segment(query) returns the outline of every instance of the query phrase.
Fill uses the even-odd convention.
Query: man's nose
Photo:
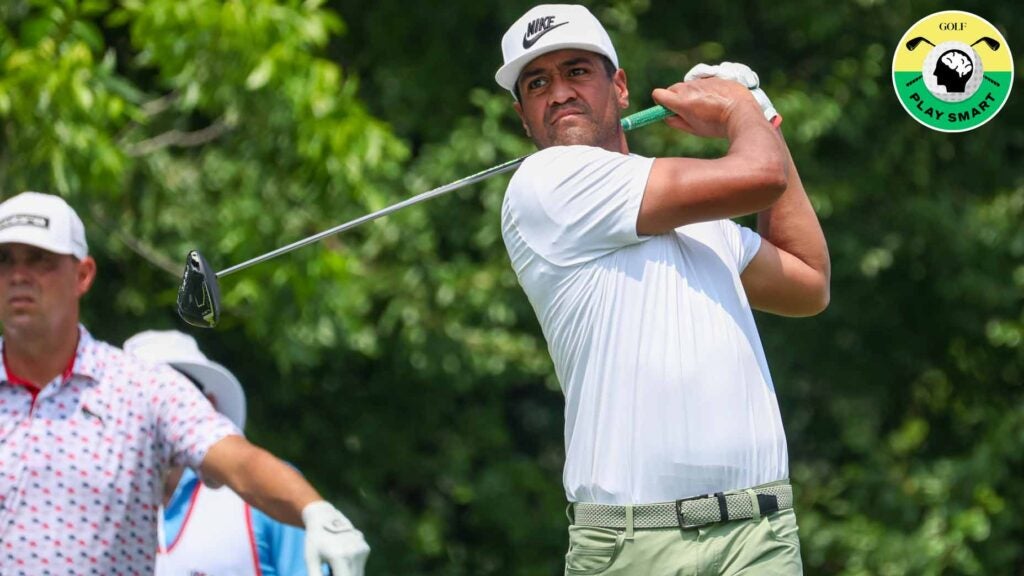
[[[576,98],[576,93],[571,84],[563,78],[557,77],[552,82],[550,92],[550,104],[563,104]]]
[[[34,273],[33,267],[29,263],[24,260],[17,259],[13,259],[3,265],[6,270],[8,276],[12,282],[20,282],[29,279]]]

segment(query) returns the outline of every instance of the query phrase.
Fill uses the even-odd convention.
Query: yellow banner
[[[972,47],[980,57],[986,71],[1013,71],[1012,56],[1003,36],[993,25],[976,15],[960,11],[945,11],[933,14],[919,21],[907,31],[896,50],[893,65],[893,71],[921,71],[931,48],[945,42],[960,42]],[[917,43],[912,50],[907,47],[908,42]]]

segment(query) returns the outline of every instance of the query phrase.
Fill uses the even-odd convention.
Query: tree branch
[[[184,148],[200,146],[217,139],[232,129],[224,120],[219,119],[209,126],[196,131],[184,132],[176,129],[168,131],[151,138],[134,143],[128,143],[124,145],[126,154],[133,157],[138,157],[147,155],[168,147],[179,147]]]
[[[157,268],[165,271],[175,276],[181,276],[181,266],[162,254],[142,240],[122,230],[120,226],[109,221],[95,205],[89,211],[90,220],[102,229],[109,232],[112,237],[123,244],[130,250]]]
[[[160,114],[172,106],[179,99],[179,90],[174,90],[169,93],[144,103],[141,106],[141,110],[146,117],[151,117]]]
[[[182,266],[157,251],[139,239],[125,232],[118,230],[116,227],[107,229],[113,230],[113,234],[116,239],[121,242],[133,252],[157,268],[165,271],[172,275],[177,277],[181,275]]]

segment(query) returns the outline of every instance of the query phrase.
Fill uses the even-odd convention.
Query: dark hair
[[[616,67],[608,57],[602,54],[598,54],[606,73],[607,77],[611,79],[617,71]],[[513,87],[513,94],[516,101],[521,103],[521,96],[518,83],[518,77]]]

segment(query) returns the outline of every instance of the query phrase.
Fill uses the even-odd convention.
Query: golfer
[[[190,576],[196,574],[245,574],[269,576],[284,576],[306,574],[304,555],[304,532],[299,528],[281,523],[252,507],[228,487],[212,488],[204,485],[194,470],[181,466],[170,466],[164,480],[163,504],[158,519],[158,542],[156,576]],[[192,381],[217,410],[228,418],[240,430],[244,430],[246,418],[246,396],[238,379],[223,366],[210,360],[200,351],[194,338],[179,331],[160,331],[150,330],[135,335],[124,341],[124,351],[149,362],[167,364]]]
[[[688,81],[653,91],[653,99],[678,115],[665,121],[671,128],[697,136],[729,139],[728,152],[721,159],[649,158],[631,154],[618,120],[629,103],[628,83],[608,35],[598,20],[582,6],[544,5],[530,9],[502,37],[503,64],[496,74],[497,83],[512,93],[523,128],[540,150],[525,161],[509,183],[502,210],[502,232],[511,263],[542,327],[566,401],[564,488],[572,509],[565,574],[641,575],[800,574],[802,570],[784,432],[775,391],[751,308],[794,317],[821,313],[829,301],[829,260],[823,235],[774,118],[774,108],[757,86],[756,75],[743,65],[697,66]],[[728,219],[758,212],[758,233]]]
[[[3,325],[0,395],[0,574],[34,576],[50,574],[133,575],[153,573],[157,543],[157,525],[164,473],[174,464],[194,468],[210,485],[225,485],[274,518],[306,529],[308,574],[320,574],[320,560],[328,562],[336,575],[361,576],[369,549],[359,531],[288,465],[245,440],[231,420],[217,413],[194,385],[169,367],[150,364],[93,338],[79,322],[80,302],[96,276],[96,263],[88,254],[84,226],[74,210],[60,197],[26,191],[0,204],[0,321]]]

